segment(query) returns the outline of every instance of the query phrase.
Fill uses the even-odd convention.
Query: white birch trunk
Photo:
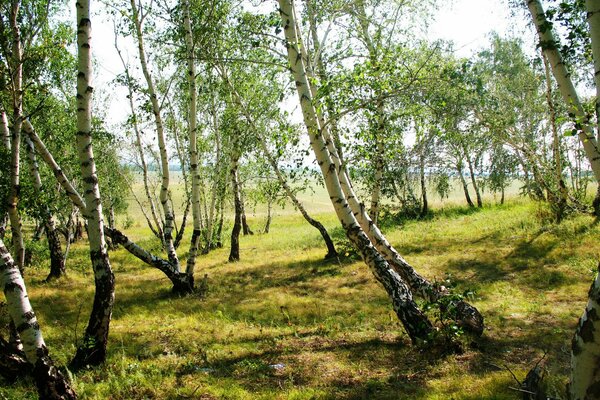
[[[147,89],[152,107],[156,127],[162,173],[162,178],[160,194],[160,201],[163,208],[164,216],[164,234],[167,254],[170,262],[179,268],[179,261],[174,246],[173,236],[174,224],[174,213],[169,201],[169,188],[170,178],[167,147],[161,112],[153,80],[148,67],[144,45],[141,22],[138,9],[136,5],[135,0],[131,0],[132,15],[136,36],[141,66],[147,85]]]
[[[65,378],[53,364],[44,341],[42,333],[27,294],[25,283],[8,250],[0,238],[0,287],[4,293],[6,299],[8,312],[19,334],[27,361],[34,366],[34,375],[40,399],[75,399],[76,395]]]
[[[584,312],[580,319],[574,336],[572,342],[571,365],[571,376],[569,386],[569,396],[570,400],[593,400],[600,399],[600,287],[600,274],[597,274],[588,294],[588,302]]]
[[[563,98],[569,110],[569,114],[574,121],[578,130],[578,136],[581,142],[588,160],[592,168],[596,180],[600,182],[600,154],[596,138],[588,116],[585,111],[581,103],[566,66],[558,50],[558,42],[545,16],[544,10],[540,0],[525,0],[539,36],[540,44],[545,55],[550,63],[553,74],[556,80]],[[593,36],[591,41],[594,42]]]
[[[92,74],[90,0],[78,0],[76,4],[77,18],[77,41],[78,55],[77,96],[77,146],[84,190],[85,208],[82,214],[87,221],[91,263],[94,271],[95,291],[93,306],[85,333],[83,346],[79,347],[75,356],[71,363],[71,367],[76,369],[89,365],[98,365],[104,362],[106,355],[106,350],[114,300],[114,277],[108,255],[104,232],[104,225],[101,201],[92,146],[92,90],[91,84]]]
[[[600,0],[585,0],[585,5],[587,13],[587,19],[590,30],[591,47],[594,64],[594,78],[596,89],[595,110],[596,112],[597,124],[600,124]],[[596,137],[600,137],[600,127],[597,127]]]
[[[15,261],[20,270],[23,272],[25,251],[21,219],[18,210],[18,204],[20,193],[20,142],[22,119],[22,112],[23,92],[22,84],[23,54],[18,16],[20,7],[20,0],[12,0],[11,6],[10,23],[12,35],[12,55],[11,60],[12,66],[12,91],[13,123],[11,141],[11,184],[7,204],[8,212],[11,228],[13,245],[15,257]]]
[[[392,246],[370,218],[365,208],[354,191],[349,178],[349,173],[341,151],[341,145],[336,145],[336,140],[332,136],[322,114],[316,108],[312,107],[316,122],[321,124],[322,139],[335,168],[338,172],[337,177],[351,211],[361,228],[378,251],[398,274],[408,283],[412,291],[421,297],[430,301],[435,301],[445,294],[436,289],[433,285],[415,271]],[[483,334],[483,318],[477,309],[466,302],[462,301],[456,305],[458,322],[466,329],[479,335]],[[311,79],[307,81],[310,88],[311,100],[316,96],[317,89],[314,83],[316,79],[311,75],[311,71],[305,71]],[[306,47],[300,43],[300,54],[298,58],[298,62],[308,59],[308,54],[303,54]],[[297,87],[300,81],[296,80]],[[294,26],[299,30],[298,24]]]
[[[280,11],[287,43],[288,58],[296,85],[305,124],[307,128],[312,148],[321,169],[329,195],[337,215],[348,236],[376,277],[384,287],[391,299],[395,310],[412,340],[416,341],[426,339],[431,329],[431,325],[427,319],[416,306],[412,298],[412,294],[409,288],[376,250],[367,236],[357,222],[349,206],[338,177],[341,171],[332,160],[326,141],[322,134],[318,116],[314,106],[313,94],[307,78],[306,70],[302,56],[298,49],[303,47],[300,42],[300,36],[296,30],[295,12],[291,0],[279,0]]]
[[[184,19],[185,41],[186,45],[189,93],[189,112],[188,119],[189,141],[190,163],[190,170],[192,185],[192,206],[193,230],[188,258],[187,262],[186,271],[191,282],[193,282],[196,255],[197,255],[201,234],[201,227],[202,223],[201,218],[200,200],[199,196],[200,186],[199,164],[197,144],[197,101],[196,70],[194,52],[195,48],[192,33],[192,28],[190,20],[190,7],[189,0],[182,0]]]

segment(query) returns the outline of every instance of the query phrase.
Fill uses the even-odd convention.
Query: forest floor
[[[324,262],[325,249],[317,232],[292,211],[275,217],[270,232],[241,238],[241,262],[227,263],[228,248],[219,249],[197,259],[197,278],[208,273],[209,291],[206,297],[173,297],[168,279],[159,271],[145,266],[121,249],[110,253],[116,277],[116,301],[111,327],[108,360],[104,366],[79,373],[72,378],[81,399],[517,399],[522,397],[510,388],[518,386],[508,369],[520,380],[544,356],[550,395],[562,398],[569,368],[570,341],[600,256],[600,227],[588,216],[575,216],[558,225],[541,221],[547,213],[538,205],[518,198],[505,205],[472,209],[453,207],[437,210],[429,220],[407,222],[400,226],[383,225],[388,238],[413,266],[426,277],[440,281],[450,278],[460,292],[474,290],[473,304],[483,313],[487,327],[481,339],[464,338],[463,354],[444,354],[411,346],[383,290],[363,262],[346,255],[338,262]],[[50,352],[57,364],[66,365],[80,340],[91,308],[93,279],[84,242],[75,246],[68,261],[68,277],[52,283],[43,283],[49,265],[40,254],[39,264],[27,270],[26,283]],[[22,380],[10,385],[0,381],[0,399],[36,399],[33,382]],[[138,241],[160,253],[158,242],[150,238],[137,219],[127,231]],[[344,238],[331,213],[316,214],[343,244]],[[258,215],[249,221],[257,231],[264,218]],[[183,256],[189,244],[183,242],[179,250]]]

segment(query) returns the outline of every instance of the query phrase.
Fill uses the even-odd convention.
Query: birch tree
[[[17,327],[27,361],[33,366],[33,374],[38,391],[39,398],[46,400],[61,400],[76,399],[76,395],[67,379],[54,365],[44,341],[40,327],[28,297],[24,281],[8,250],[0,238],[0,284],[7,301],[8,310],[12,320]]]
[[[77,18],[77,47],[78,51],[77,98],[77,145],[85,196],[85,205],[82,214],[87,221],[90,256],[93,269],[96,288],[93,305],[83,342],[70,364],[71,368],[77,369],[89,365],[97,365],[103,363],[106,357],[106,350],[114,300],[114,278],[108,254],[104,233],[104,225],[101,201],[92,146],[92,89],[91,82],[92,74],[90,0],[78,0],[76,4]]]
[[[410,289],[400,277],[405,278],[415,292],[426,298],[438,298],[443,295],[421,276],[398,254],[368,217],[364,207],[360,203],[350,184],[345,166],[340,163],[340,157],[321,114],[316,111],[314,99],[316,88],[312,80],[307,79],[307,70],[304,63],[307,58],[301,54],[302,45],[296,22],[293,3],[280,0],[280,11],[285,32],[288,57],[296,85],[305,123],[311,140],[311,145],[318,161],[337,215],[348,236],[361,253],[365,261],[372,269],[378,280],[383,283],[393,302],[395,310],[413,339],[430,330],[430,324],[425,322],[424,330],[414,331],[415,321],[422,320],[423,316],[414,305]],[[477,310],[463,301],[457,308],[465,327],[481,334],[483,330],[483,319]]]

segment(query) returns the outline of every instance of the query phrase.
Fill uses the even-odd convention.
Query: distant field
[[[299,193],[298,197],[311,214],[320,214],[334,211],[325,187],[315,180],[304,191]],[[430,207],[435,208],[460,206],[466,203],[461,183],[457,180],[452,183],[449,197],[442,200],[435,192],[433,188],[429,188],[428,199]],[[184,189],[180,172],[171,172],[172,176],[171,190],[179,222],[184,208]],[[141,227],[146,224],[142,213],[130,194],[128,212],[134,223],[134,227]],[[259,220],[266,218],[266,205],[262,204],[255,205],[249,204],[245,207],[247,214]],[[515,180],[505,191],[506,200],[517,198],[522,182]],[[274,206],[274,217],[297,213],[289,201],[284,208]],[[500,195],[484,192],[483,197],[484,204],[489,204],[500,202]],[[141,177],[134,183],[134,190],[140,199],[145,200]],[[231,219],[233,212],[233,205],[229,203],[226,212]],[[370,200],[370,196],[362,194],[361,199],[368,205]],[[475,194],[470,187],[472,201],[476,201]],[[386,199],[385,203],[393,204],[394,199]]]

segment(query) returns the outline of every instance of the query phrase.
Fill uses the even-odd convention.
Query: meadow
[[[549,396],[563,397],[569,369],[570,341],[600,257],[600,229],[591,216],[574,215],[559,225],[548,222],[544,206],[513,195],[501,206],[488,197],[484,209],[470,209],[461,205],[458,197],[446,203],[436,202],[430,219],[382,225],[390,241],[419,272],[433,280],[453,282],[458,292],[473,291],[472,302],[485,316],[486,330],[481,338],[461,337],[462,351],[455,354],[413,347],[393,312],[387,296],[363,262],[352,256],[322,188],[301,196],[311,212],[326,225],[341,248],[349,250],[336,262],[322,260],[326,252],[319,235],[290,205],[276,212],[269,235],[259,233],[265,218],[261,207],[249,211],[249,221],[257,234],[241,238],[241,262],[227,263],[228,244],[197,259],[197,276],[208,275],[209,290],[206,296],[173,297],[170,283],[161,272],[143,264],[120,248],[109,255],[116,275],[116,301],[111,328],[108,360],[104,366],[84,371],[71,377],[81,399],[490,399],[517,399],[523,396],[513,389],[529,370],[543,357]],[[62,366],[69,361],[83,335],[93,296],[93,277],[84,241],[74,246],[67,265],[68,277],[44,284],[48,266],[42,255],[26,273],[29,295],[54,360]],[[132,201],[127,232],[138,241],[160,253],[160,245],[150,235]],[[36,399],[33,382],[23,379],[9,385],[0,381],[0,399]],[[184,259],[187,241],[179,247]]]

